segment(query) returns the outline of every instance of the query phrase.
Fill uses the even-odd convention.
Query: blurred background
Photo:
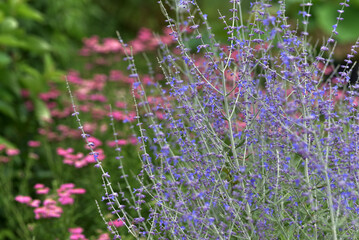
[[[65,89],[64,76],[73,70],[86,75],[86,61],[78,54],[83,45],[83,39],[95,36],[99,38],[115,38],[117,29],[126,42],[135,39],[141,28],[147,28],[162,35],[165,24],[164,19],[156,0],[0,0],[0,147],[0,193],[0,239],[56,239],[51,237],[56,235],[60,239],[69,239],[59,229],[57,234],[50,231],[52,222],[35,220],[31,210],[19,207],[13,198],[20,194],[34,196],[33,184],[40,182],[54,186],[64,180],[69,181],[75,176],[72,172],[62,173],[48,167],[48,162],[57,146],[43,144],[34,157],[29,141],[34,140],[47,142],[39,132],[39,128],[48,129],[53,117],[46,101],[40,95],[49,91],[55,83],[63,90],[59,95],[68,99]],[[340,0],[313,0],[309,29],[312,43],[321,43],[331,32],[337,16]],[[340,34],[336,37],[338,44],[334,58],[337,63],[341,63],[359,35],[359,0],[352,0],[350,8],[345,9],[344,20],[337,29]],[[218,9],[226,16],[230,5],[227,1],[211,0],[199,0],[199,5],[207,15],[217,37],[224,43],[226,38],[223,23],[219,19]],[[97,226],[101,221],[95,206],[81,210],[82,215],[73,221],[73,225],[89,220],[83,227],[89,236],[95,236],[97,229],[105,229],[105,225]],[[287,0],[287,12],[294,26],[299,15],[301,0]],[[95,190],[86,200],[93,204],[92,198],[98,197]],[[89,181],[80,182],[85,187],[93,187]],[[44,230],[34,234],[37,224]],[[69,168],[61,168],[61,171],[73,171]],[[76,213],[81,207],[71,211]],[[19,150],[12,153],[6,150]],[[243,8],[248,8],[247,2]],[[137,158],[136,153],[132,157]],[[44,238],[49,234],[50,238]]]

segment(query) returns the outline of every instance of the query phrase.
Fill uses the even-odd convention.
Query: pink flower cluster
[[[108,224],[109,226],[113,226],[117,228],[120,227],[124,226],[124,222],[121,220],[118,219],[114,221],[109,221]]]
[[[35,219],[46,218],[59,218],[63,212],[62,208],[58,206],[57,205],[57,201],[56,201],[52,199],[45,199],[42,207],[38,207],[34,209],[35,217]]]
[[[27,141],[29,142],[27,143],[29,147],[35,148],[41,146],[41,142],[32,140],[29,140],[31,141]]]
[[[75,166],[77,168],[81,168],[87,166],[87,165],[92,163],[96,163],[96,161],[93,155],[86,155],[86,156],[82,153],[78,153],[74,154],[74,149],[72,148],[64,149],[59,147],[58,149],[57,147],[57,154],[60,156],[64,157],[63,163],[66,164]],[[87,139],[89,140],[89,144],[85,144],[85,148],[89,149],[91,145],[92,149],[96,150],[97,158],[100,162],[101,161],[105,158],[104,151],[101,149],[97,149],[96,147],[103,144],[98,139],[91,137]]]
[[[15,201],[29,206],[35,208],[34,211],[35,215],[35,219],[46,218],[59,218],[63,212],[63,209],[57,204],[66,205],[73,204],[74,200],[72,197],[73,194],[84,194],[87,190],[80,188],[73,188],[76,186],[72,183],[68,183],[66,184],[62,184],[58,190],[57,188],[57,196],[52,195],[47,197],[43,202],[43,206],[40,206],[41,200],[37,199],[33,199],[29,196],[25,196],[19,195],[15,197]],[[48,194],[50,189],[42,184],[38,183],[39,184],[35,184],[34,188],[39,195],[44,195]],[[54,199],[59,198],[56,200]]]
[[[113,113],[112,114],[114,119],[119,121],[128,122],[133,122],[135,120],[136,112],[134,111],[132,111],[128,113],[127,114],[120,111],[113,111]]]
[[[70,238],[68,239],[73,240],[87,240],[87,238],[82,234],[83,230],[81,227],[76,227],[78,228],[71,228],[67,230],[70,232]]]
[[[34,189],[36,189],[36,193],[40,195],[44,195],[48,194],[49,190],[50,190],[49,188],[44,186],[43,184],[37,183],[36,185],[35,183]]]
[[[121,146],[129,144],[136,145],[138,140],[137,139],[136,137],[130,137],[130,138],[126,140],[127,139],[119,139],[116,141],[107,141],[107,145],[111,147],[115,147],[117,142],[117,145]]]
[[[136,39],[132,40],[128,45],[132,47],[133,54],[135,54],[146,51],[150,51],[154,50],[159,46],[160,42],[167,44],[173,43],[173,38],[168,34],[170,33],[168,29],[164,30],[164,35],[157,38],[154,36],[150,29],[145,28],[141,28],[138,33]],[[129,51],[129,48],[125,50],[116,38],[104,38],[102,45],[99,41],[98,36],[94,36],[90,38],[84,39],[84,47],[80,50],[80,55],[85,56],[89,56],[95,53],[107,54],[110,53],[118,53],[116,52],[124,53],[125,51]]]
[[[58,190],[57,188],[57,193],[59,197],[58,201],[63,205],[70,205],[74,203],[74,199],[72,197],[73,194],[83,194],[87,191],[85,189],[79,188],[76,189],[74,184],[72,183],[68,183],[66,184],[62,184]]]
[[[16,156],[20,154],[20,151],[18,149],[14,148],[10,148],[3,144],[0,144],[0,163],[5,163],[9,162],[11,157],[14,156]]]
[[[68,230],[70,234],[70,235],[69,239],[72,240],[87,240],[87,239],[83,233],[83,229],[81,227],[78,227],[74,228],[69,228]],[[110,237],[108,233],[104,233],[99,236],[98,236],[97,240],[110,240]]]

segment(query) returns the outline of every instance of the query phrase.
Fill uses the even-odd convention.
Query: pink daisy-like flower
[[[37,208],[38,207],[40,206],[41,201],[37,199],[33,200],[32,199],[31,203],[28,203],[28,206]]]
[[[10,156],[14,156],[19,154],[21,152],[17,149],[7,149],[6,152],[7,155]]]
[[[71,235],[70,236],[70,240],[86,240],[85,236],[82,234],[83,230],[81,227],[76,227],[78,228],[71,228],[67,230],[69,231]]]
[[[15,201],[25,204],[29,204],[32,200],[32,198],[28,196],[25,196],[19,195],[15,197]]]
[[[114,226],[118,228],[118,227],[122,227],[124,224],[125,223],[121,220],[117,220],[119,219],[113,221],[109,221],[108,224],[110,226]]]
[[[31,141],[27,141],[29,142],[27,143],[29,147],[38,147],[42,144],[38,141],[29,140]]]

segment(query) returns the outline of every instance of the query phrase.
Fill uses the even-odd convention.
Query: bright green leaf
[[[16,7],[16,11],[19,17],[20,17],[37,21],[41,22],[42,20],[43,22],[43,17],[41,13],[34,9],[30,7],[26,4],[21,4]]]
[[[46,105],[42,100],[38,99],[33,99],[34,101],[35,109],[34,107],[36,118],[37,116],[37,118],[41,125],[42,124],[50,120],[51,118],[50,112]]]
[[[359,10],[358,7],[349,7],[351,8],[346,8],[344,14],[341,16],[345,19],[339,23],[337,29],[337,30],[340,33],[334,37],[340,42],[355,42],[359,35],[359,28],[352,24],[359,20],[358,15]],[[327,34],[331,34],[333,29],[333,25],[336,24],[336,19],[338,16],[338,7],[337,3],[327,3],[324,5],[317,5],[314,9],[315,16],[317,17],[317,21],[320,28],[324,30]]]
[[[22,85],[29,90],[34,93],[38,93],[42,91],[44,88],[43,78],[39,71],[34,68],[30,67],[31,66],[24,64],[20,64],[22,65],[18,65],[18,66],[22,73],[20,78],[19,79]]]
[[[51,56],[49,53],[45,53],[43,57],[44,67],[44,73],[47,74],[51,73],[52,72],[56,70],[55,65]]]
[[[1,4],[0,6],[0,23],[4,20],[5,16],[4,12],[2,11],[1,10]]]
[[[34,36],[28,36],[26,39],[27,44],[27,48],[31,51],[40,52],[44,52],[52,50],[50,44],[41,38]]]
[[[18,22],[15,18],[11,17],[6,17],[0,24],[0,29],[4,32],[8,32],[14,30],[18,28]]]
[[[15,239],[17,238],[14,234],[10,229],[2,229],[0,232],[0,240],[5,239]]]
[[[7,34],[1,34],[0,37],[0,46],[3,45],[9,47],[23,47],[21,48],[27,47],[27,45],[24,41],[17,38],[13,35]]]
[[[6,53],[0,52],[0,67],[3,66],[5,66],[11,63],[11,59]]]

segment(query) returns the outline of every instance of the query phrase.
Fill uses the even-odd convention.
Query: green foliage
[[[344,14],[341,16],[345,19],[339,23],[338,28],[339,33],[335,38],[341,43],[355,42],[359,34],[359,28],[353,28],[353,24],[359,21],[358,11],[359,13],[359,5],[357,1],[357,4],[352,4],[351,8],[346,8]],[[338,15],[337,9],[338,9],[338,1],[331,1],[315,5],[316,6],[313,10],[317,20],[318,27],[323,30],[326,34],[330,34],[333,29],[333,26],[336,22],[336,18]],[[355,3],[355,1],[352,2]]]
[[[99,172],[92,168],[77,170],[62,163],[62,159],[55,154],[57,146],[67,147],[71,146],[78,151],[83,150],[83,143],[76,139],[66,139],[63,144],[55,144],[37,133],[38,127],[49,128],[64,123],[58,119],[52,126],[48,123],[50,119],[50,113],[45,103],[39,98],[39,94],[48,90],[50,82],[58,84],[61,88],[65,71],[71,68],[78,69],[83,68],[83,62],[78,61],[77,53],[81,46],[82,39],[97,35],[101,37],[114,37],[117,29],[123,34],[125,40],[133,39],[141,27],[147,27],[160,34],[165,24],[164,20],[156,1],[140,0],[35,0],[0,0],[0,125],[0,143],[10,148],[19,148],[22,154],[13,162],[0,170],[0,196],[7,196],[0,199],[0,222],[6,222],[0,228],[0,239],[31,239],[28,229],[34,226],[36,236],[45,236],[54,224],[45,221],[30,225],[24,224],[35,220],[30,208],[19,208],[20,204],[15,204],[13,200],[17,193],[33,195],[32,185],[38,182],[47,182],[49,187],[55,188],[66,182],[74,182],[80,186],[87,186],[88,193],[77,200],[77,210],[67,216],[71,223],[61,222],[61,229],[67,229],[72,224],[81,222],[88,233],[96,235],[95,230],[105,228],[98,216],[94,202],[102,190],[100,185],[93,186],[93,182],[100,182]],[[312,9],[311,27],[312,33],[318,29],[330,35],[337,14],[338,0],[317,0]],[[204,0],[198,1],[208,15],[209,21],[213,23],[213,31],[221,42],[227,42],[227,36],[224,30],[225,24],[218,20],[219,14],[218,9],[225,15],[230,7],[229,1]],[[339,43],[343,43],[355,41],[359,30],[351,26],[358,21],[359,1],[351,1],[351,8],[345,8],[344,21],[339,24]],[[123,164],[137,173],[139,166],[137,160],[137,148],[127,145],[124,149],[124,157],[131,160]],[[40,139],[43,144],[41,149],[34,151],[40,159],[30,158],[30,151],[26,144],[29,139]],[[296,18],[301,0],[287,0],[291,16]],[[118,86],[112,85],[104,92],[107,97],[113,94],[113,99],[118,98],[118,93],[110,92]],[[196,50],[200,40],[192,39],[189,43],[190,48]],[[59,105],[66,101],[67,93],[63,91],[61,100],[58,100]],[[57,232],[56,236],[60,239],[64,238],[67,232]],[[108,163],[107,169],[117,169],[117,164]],[[293,156],[298,163],[302,163],[302,156]],[[83,71],[82,76],[91,77],[91,72]],[[109,132],[105,138],[111,139],[113,133]],[[138,69],[147,69],[146,62]],[[95,69],[99,72],[107,72],[108,69]],[[288,231],[297,231],[294,224]],[[85,121],[92,122],[95,120],[84,117]],[[235,147],[239,147],[244,143],[244,139]],[[285,240],[285,234],[277,237]],[[110,153],[112,149],[108,148],[104,151]],[[243,2],[245,8],[249,2]],[[5,216],[12,216],[9,221]],[[46,239],[53,239],[50,234]],[[28,94],[22,94],[25,89]],[[120,129],[125,129],[123,124]]]
[[[0,134],[21,146],[21,139],[26,139],[26,132],[22,131],[27,126],[34,126],[42,121],[46,115],[46,111],[38,98],[38,94],[46,90],[47,88],[46,82],[49,78],[49,69],[44,68],[43,60],[45,57],[48,61],[52,61],[52,47],[48,40],[43,37],[32,30],[33,27],[40,26],[45,22],[43,14],[31,6],[28,2],[24,1],[7,0],[0,3],[0,77],[0,123],[7,128],[1,129]],[[34,111],[26,108],[25,101],[28,101],[27,105],[37,102],[34,107]],[[29,95],[26,100],[21,94],[21,89],[26,89]],[[61,73],[52,68],[52,71],[57,73],[57,78]],[[56,77],[53,73],[51,77]]]
[[[311,16],[309,19],[309,26],[312,37],[314,33],[314,36],[321,41],[323,39],[319,39],[324,34],[329,36],[333,29],[333,25],[336,24],[336,20],[339,15],[338,10],[342,7],[338,4],[344,1],[337,0],[314,0],[310,12]],[[339,48],[341,44],[354,43],[357,39],[358,34],[359,36],[359,28],[353,28],[353,24],[357,23],[359,19],[358,11],[359,13],[359,1],[349,1],[350,7],[345,7],[344,12],[341,16],[345,20],[339,22],[337,30],[339,34],[333,37],[338,41]],[[304,1],[300,0],[287,0],[286,3],[288,6],[286,13],[293,19],[298,17],[298,13],[301,9],[300,4]]]

